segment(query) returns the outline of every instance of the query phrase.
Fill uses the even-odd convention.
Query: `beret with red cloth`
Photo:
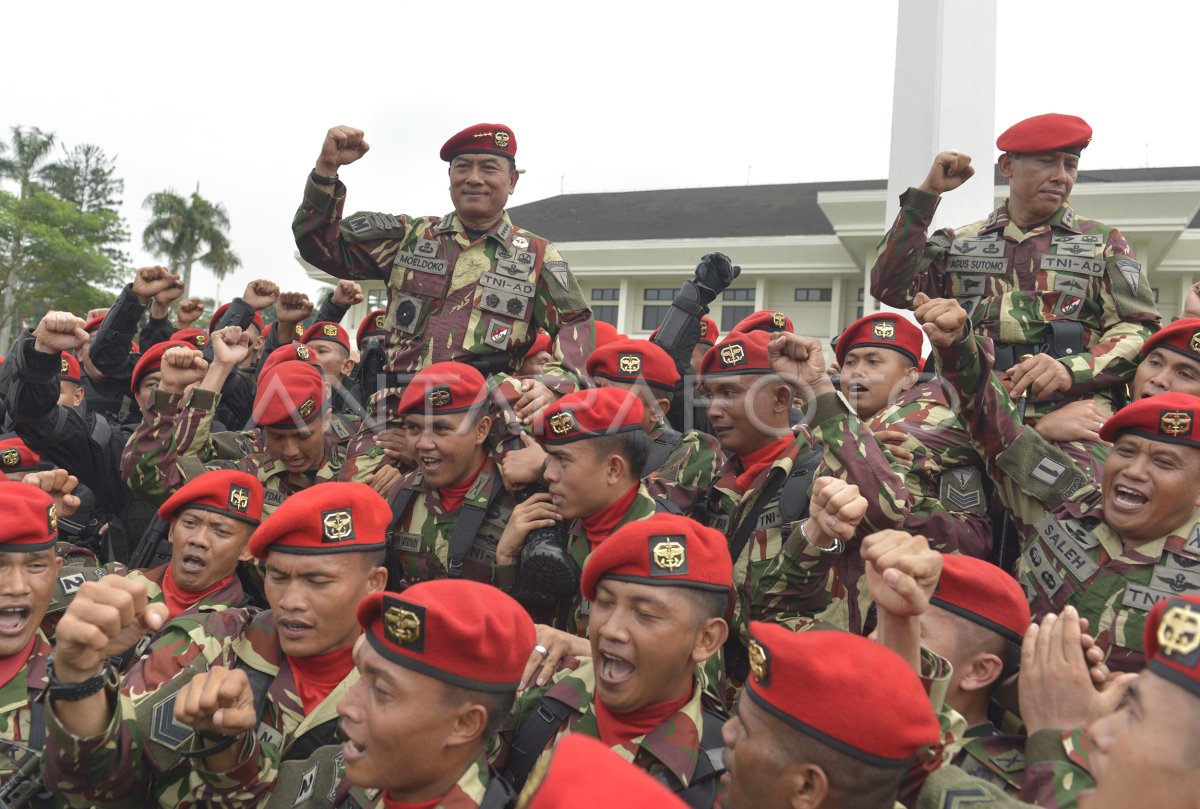
[[[1152,440],[1200,448],[1200,397],[1182,393],[1167,393],[1138,400],[1124,407],[1106,421],[1099,432],[1102,440],[1112,443],[1120,435],[1127,432]]]
[[[311,423],[321,415],[324,402],[325,383],[321,373],[315,366],[302,362],[280,362],[260,377],[251,415],[256,425],[267,427],[294,428]]]
[[[943,569],[930,603],[990,630],[1019,645],[1031,621],[1031,610],[1024,591],[1014,578],[995,565],[983,560],[956,554],[943,554]]]
[[[798,634],[780,625],[751,622],[749,652],[751,675],[746,683],[746,693],[757,705],[800,732],[840,752],[880,768],[906,768],[922,747],[938,744],[942,732],[923,685],[907,662],[883,645],[852,633],[818,630]]]
[[[550,335],[543,330],[539,329],[537,336],[527,351],[526,356],[532,356],[540,352],[544,351],[548,353],[552,351],[552,343]]]
[[[375,310],[367,314],[360,324],[356,333],[356,346],[361,351],[366,341],[375,337],[382,337],[387,334],[386,319],[386,310]]]
[[[643,379],[649,386],[670,392],[681,379],[673,360],[668,353],[656,344],[646,340],[626,339],[612,342],[596,348],[587,359],[585,369],[589,376],[622,383],[634,383]]]
[[[260,369],[260,378],[281,362],[300,361],[319,369],[313,350],[303,343],[296,343],[292,342],[276,348],[264,360]]]
[[[757,331],[746,333],[734,331],[727,334],[724,340],[707,351],[701,360],[700,369],[700,376],[721,376],[747,374],[768,374],[772,373],[767,351],[771,336],[769,332]]]
[[[440,362],[428,366],[416,374],[405,388],[396,411],[397,417],[416,411],[427,414],[464,412],[485,405],[488,400],[486,382],[478,369],[464,363],[452,362]]]
[[[1092,129],[1083,119],[1076,116],[1053,113],[1049,113],[1025,119],[1013,125],[1000,135],[996,142],[997,148],[1006,153],[1025,154],[1060,151],[1078,156],[1092,139]]]
[[[464,579],[441,579],[415,583],[401,593],[379,592],[368,595],[359,605],[356,615],[372,648],[389,661],[458,687],[492,693],[515,692],[537,639],[533,621],[517,601],[494,586]]]
[[[772,310],[763,310],[751,314],[738,323],[732,330],[737,332],[748,333],[756,331],[763,331],[769,333],[784,332],[794,333],[794,326],[792,321],[781,312]]]
[[[26,445],[22,439],[16,436],[9,436],[0,439],[0,474],[24,473],[49,470],[55,468],[53,464],[42,461],[39,455]]]
[[[532,793],[525,809],[609,809],[614,806],[623,809],[685,809],[688,805],[665,786],[639,767],[627,762],[602,743],[581,733],[570,733],[554,746],[548,766],[540,777],[536,772],[530,776]]]
[[[136,393],[140,383],[147,375],[161,370],[162,359],[167,350],[174,347],[183,347],[196,351],[195,345],[184,341],[169,340],[155,344],[143,353],[135,365],[131,378],[131,390]]]
[[[1157,603],[1147,618],[1143,632],[1143,641],[1147,664],[1146,669],[1189,691],[1192,695],[1200,697],[1200,597],[1194,596],[1168,597]]]
[[[445,142],[440,151],[440,159],[448,162],[458,155],[478,153],[496,154],[508,157],[515,162],[517,143],[515,136],[510,128],[501,124],[480,123],[466,128],[457,133]]]
[[[60,355],[60,366],[58,375],[60,380],[72,382],[76,384],[81,384],[81,367],[77,358],[70,354],[65,352]]]
[[[349,334],[340,324],[324,321],[318,321],[311,326],[301,335],[301,342],[306,344],[315,341],[322,340],[336,343],[342,346],[348,354],[350,350]]]
[[[368,485],[354,482],[327,482],[312,486],[287,497],[256,530],[249,540],[248,549],[256,558],[265,559],[270,551],[310,555],[350,552],[369,552],[385,549],[386,533],[391,521],[390,505]]]
[[[229,308],[230,304],[226,303],[221,305],[212,315],[208,328],[209,334],[214,331],[221,318]],[[261,335],[263,332],[264,322],[261,313],[256,311],[253,316],[251,324],[259,329]]]
[[[12,481],[0,480],[0,507],[7,515],[0,527],[0,547],[5,552],[35,552],[53,548],[58,538],[58,520],[56,506],[50,494],[33,485]]]
[[[88,320],[85,324],[84,328],[86,332],[93,333],[98,330],[104,319],[105,315],[101,315]]]
[[[1146,356],[1155,348],[1160,348],[1172,350],[1195,361],[1200,361],[1200,318],[1184,318],[1167,325],[1145,341],[1141,350],[1142,355]]]
[[[543,444],[560,445],[576,441],[643,429],[644,408],[640,399],[630,391],[623,388],[590,388],[569,393],[542,411],[545,425],[544,435],[536,436]]]
[[[603,577],[641,584],[679,586],[716,592],[729,592],[732,588],[733,567],[727,540],[724,534],[681,515],[663,513],[628,523],[617,530],[597,547],[587,558],[581,578],[581,593],[590,601],[595,601],[597,584]]]
[[[208,333],[201,329],[193,328],[175,330],[171,335],[169,340],[188,342],[197,348],[202,349],[207,345],[209,337]]]
[[[923,331],[898,313],[880,312],[868,315],[857,320],[848,327],[836,340],[835,353],[838,363],[843,363],[846,355],[853,349],[869,346],[886,348],[901,353],[915,365],[921,364],[922,358]]]
[[[625,338],[617,330],[615,326],[604,321],[594,320],[595,346],[598,348],[606,344]]]
[[[263,487],[256,477],[238,470],[215,470],[205,472],[182,486],[158,508],[158,517],[169,521],[182,509],[199,509],[230,517],[254,525],[261,523],[264,497]]]

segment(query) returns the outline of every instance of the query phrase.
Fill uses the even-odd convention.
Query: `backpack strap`
[[[517,792],[506,780],[495,772],[491,771],[487,788],[478,809],[510,809],[516,804]]]
[[[689,806],[698,809],[710,809],[715,804],[720,777],[725,771],[722,755],[725,748],[720,730],[727,719],[722,715],[705,708],[702,713],[702,723],[700,745],[695,769],[688,787],[675,793]]]
[[[645,477],[651,473],[658,470],[682,440],[682,433],[669,428],[655,437],[648,453],[646,462],[641,471],[641,477]]]
[[[790,533],[792,524],[809,516],[811,493],[815,474],[823,459],[823,451],[819,449],[812,449],[801,453],[795,460],[791,473],[784,483],[779,500],[779,504],[783,537],[785,541]]]
[[[750,509],[744,513],[730,542],[730,549],[731,557],[735,564],[749,541],[750,536],[753,532],[759,516],[766,506],[774,497],[787,478],[778,467],[773,467],[770,472],[766,481]]]
[[[674,515],[684,515],[683,511],[677,503],[660,498],[654,497],[655,513],[666,513]]]
[[[535,704],[534,709],[514,734],[511,751],[507,766],[502,775],[512,788],[519,793],[538,759],[563,725],[576,711],[571,706],[547,693],[542,695]]]
[[[503,485],[501,476],[497,473],[494,477],[486,504],[482,506],[464,503],[460,508],[458,517],[450,539],[450,558],[447,572],[450,578],[460,578],[462,574],[462,565],[480,530],[491,506]]]

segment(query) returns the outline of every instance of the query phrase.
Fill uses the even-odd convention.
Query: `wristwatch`
[[[313,182],[321,185],[332,186],[336,184],[338,180],[337,174],[331,177],[329,177],[319,174],[314,167],[310,175]]]
[[[79,701],[99,692],[105,688],[116,689],[119,683],[119,676],[110,662],[106,662],[101,671],[88,679],[75,683],[63,683],[57,679],[54,669],[54,652],[47,658],[46,669],[48,680],[48,694],[50,699],[56,701]]]

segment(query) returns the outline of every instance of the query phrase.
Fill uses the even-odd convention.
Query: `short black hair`
[[[486,692],[445,684],[442,696],[442,704],[447,707],[455,707],[469,703],[481,704],[487,712],[488,718],[481,741],[485,743],[500,730],[512,712],[516,697],[516,691]]]
[[[719,592],[699,589],[694,587],[680,587],[689,597],[696,609],[697,613],[702,621],[714,618],[725,618],[730,603],[728,592]]]
[[[640,479],[649,456],[651,441],[648,435],[640,428],[598,437],[591,440],[597,459],[602,460],[614,454],[621,456],[628,463],[633,479]]]

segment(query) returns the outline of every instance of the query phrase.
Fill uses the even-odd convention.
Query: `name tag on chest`
[[[1087,556],[1086,551],[1072,535],[1052,516],[1046,514],[1035,524],[1038,532],[1046,542],[1052,552],[1067,569],[1081,581],[1087,581],[1099,571],[1099,566]]]
[[[1090,259],[1059,255],[1044,255],[1041,260],[1041,269],[1045,271],[1065,272],[1098,276],[1104,274],[1105,262],[1101,260]]]
[[[448,268],[448,260],[419,256],[414,253],[401,251],[397,253],[395,261],[396,264],[415,271],[442,276],[446,275]]]
[[[950,255],[947,260],[946,270],[950,273],[965,273],[995,275],[1001,275],[1006,274],[1008,267],[1007,258],[1003,257],[992,258],[955,255]]]

